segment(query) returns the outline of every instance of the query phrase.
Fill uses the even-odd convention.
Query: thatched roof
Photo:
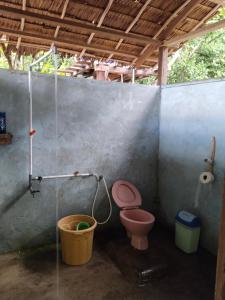
[[[161,43],[174,37],[191,32],[203,26],[205,22],[215,14],[224,0],[218,0],[117,0],[45,0],[9,0],[0,2],[0,34],[9,41],[8,51],[17,51],[18,55],[34,53],[42,49],[48,49],[53,42],[62,53],[77,54],[81,57],[91,57],[104,60],[113,59],[125,64],[152,67],[157,62],[158,48]],[[170,51],[176,50],[172,47]]]

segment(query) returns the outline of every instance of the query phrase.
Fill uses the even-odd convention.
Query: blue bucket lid
[[[175,220],[176,218],[176,221],[180,222],[180,223],[192,228],[200,227],[201,224],[200,219],[200,218],[184,210],[179,210],[177,214]]]

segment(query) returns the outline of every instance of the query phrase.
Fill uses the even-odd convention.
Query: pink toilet
[[[142,202],[141,196],[139,192],[136,187],[129,182],[123,180],[119,180],[114,183],[112,189],[112,196],[115,202],[119,208],[121,208],[120,214],[120,218],[121,222],[126,229],[128,237],[131,238],[131,245],[135,248],[139,250],[146,250],[148,247],[148,238],[147,236],[153,226],[155,221],[155,217],[150,213],[144,210],[139,208]]]

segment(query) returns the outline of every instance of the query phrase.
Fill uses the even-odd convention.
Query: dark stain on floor
[[[55,246],[48,246],[23,252],[19,254],[15,253],[0,256],[0,300],[23,300],[28,299],[37,300],[41,299],[50,300],[130,300],[213,300],[216,262],[216,258],[205,251],[200,249],[197,254],[189,255],[183,253],[174,246],[173,237],[169,231],[156,226],[149,236],[150,246],[148,250],[141,252],[132,248],[124,232],[120,231],[115,234],[97,234],[95,238],[93,257],[89,263],[78,267],[67,266],[60,261],[59,269],[59,278],[57,279],[56,259]],[[57,296],[57,280],[59,283],[59,296]]]

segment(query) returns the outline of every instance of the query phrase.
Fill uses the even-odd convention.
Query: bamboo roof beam
[[[115,0],[109,0],[107,5],[100,18],[98,22],[97,27],[101,27],[102,24],[106,16],[112,5],[114,1]],[[95,33],[92,32],[89,37],[87,43],[88,44],[90,44],[95,34]],[[81,58],[84,54],[86,50],[86,48],[84,48],[80,54],[79,58],[80,57]]]
[[[29,48],[39,49],[40,50],[44,50],[48,51],[49,50],[49,46],[35,43],[30,43],[21,41],[21,46]],[[75,55],[79,55],[80,51],[78,50],[67,49],[62,47],[57,47],[58,51],[63,53]],[[95,55],[90,53],[86,52],[86,56],[91,58],[94,59],[102,59],[102,56]],[[115,61],[122,62],[120,63],[131,65],[131,61],[119,59],[115,59]],[[12,45],[16,45],[17,42],[15,41],[7,41],[8,44]],[[157,60],[156,58],[149,60],[152,62],[156,62]],[[151,66],[145,65],[142,66],[148,68]],[[4,42],[0,42],[0,44],[4,44]]]
[[[133,70],[133,68],[129,68],[121,67],[117,66],[113,67],[105,65],[103,65],[99,64],[101,65],[97,65],[93,68],[97,71],[103,71],[107,72],[111,74],[116,74],[121,75],[119,74],[128,75],[132,76]],[[155,71],[151,68],[146,68],[148,69],[139,69],[135,70],[135,75],[140,76],[144,76],[155,75]]]
[[[22,10],[6,6],[0,5],[0,13],[8,13],[14,17],[24,17],[29,20],[34,21],[42,22],[54,26],[58,26],[70,28],[72,30],[82,29],[86,31],[92,32],[106,37],[117,38],[123,38],[132,41],[136,43],[146,44],[147,43],[151,43],[159,45],[160,42],[151,38],[141,35],[130,33],[125,34],[123,31],[106,27],[98,27],[88,22],[73,20],[61,19],[57,17],[53,17],[46,15],[41,14],[28,11],[22,11]]]
[[[178,36],[164,42],[165,47],[166,46],[169,46],[195,38],[199,37],[209,32],[215,31],[225,27],[225,19],[215,23],[207,25],[201,28],[191,32]]]
[[[21,46],[42,50],[46,50],[47,51],[49,50],[49,46],[35,43],[30,43],[21,41]],[[57,47],[58,51],[64,53],[75,55],[77,55],[81,52],[78,50],[67,49],[62,47]],[[87,52],[86,55],[86,56],[91,58],[94,59],[102,59],[102,56],[95,55]],[[115,60],[124,64],[131,64],[131,61],[119,59],[115,59]],[[8,44],[12,45],[16,45],[17,42],[15,41],[7,41]],[[142,66],[148,68],[151,66],[146,65],[144,65]],[[152,59],[152,62],[156,62],[157,59]],[[0,42],[0,44],[4,44],[4,42]]]
[[[208,0],[213,3],[218,4],[221,6],[225,6],[225,0]]]
[[[172,18],[171,19],[168,23],[163,34],[164,38],[167,38],[172,32],[190,13],[195,8],[199,5],[202,0],[187,0],[181,7],[183,8],[181,9],[177,8],[178,12],[179,13],[175,12],[175,14],[176,16]],[[146,59],[147,58],[151,56],[152,54],[158,47],[157,47],[154,46],[149,49],[146,50],[148,51],[143,51],[139,58],[137,60],[135,64],[137,65],[135,66],[140,66]]]
[[[69,2],[69,0],[65,0],[62,12],[60,18],[63,19],[64,19],[66,12]],[[60,28],[60,25],[57,25],[54,35],[54,38],[57,38]]]
[[[153,37],[155,40],[168,25],[180,12],[191,0],[186,0],[183,4],[176,9],[173,13],[164,23],[161,27],[156,33]],[[143,49],[140,54],[141,57],[149,47],[150,45],[151,44],[147,44]],[[150,52],[149,50],[149,58],[155,50],[155,47],[154,49],[150,49],[153,50]],[[133,64],[137,61],[137,57],[135,60],[134,58]]]
[[[152,1],[153,0],[147,0],[143,5],[134,19],[130,24],[126,30],[125,32],[126,34],[130,32],[130,31],[140,18],[143,13],[147,7]],[[123,41],[122,37],[117,44],[115,48],[117,50],[119,48]],[[108,58],[109,59],[111,59],[113,55],[112,53]]]
[[[191,31],[193,31],[197,29],[198,28],[208,20],[211,16],[217,12],[217,11],[221,6],[221,4],[219,4],[215,6],[201,21],[200,20],[198,24],[195,24],[197,25],[193,27]]]
[[[168,37],[173,31],[176,27],[180,25],[187,16],[200,4],[202,0],[191,0],[176,18],[171,21],[171,22],[166,29],[163,34],[164,38],[168,38]]]
[[[191,31],[191,32],[197,29],[198,28],[212,16],[221,6],[220,4],[216,6],[200,21],[196,26],[194,26]],[[173,49],[170,49],[169,54],[170,55],[173,51]],[[157,63],[154,67],[155,68],[157,67]],[[178,48],[180,48],[179,46]]]
[[[25,19],[23,16],[21,19],[20,30],[23,31],[24,29],[25,23]],[[16,49],[17,47],[17,54],[18,52],[20,47],[21,41],[21,37],[18,37],[17,42]],[[22,3],[22,10],[26,11],[24,10],[26,10],[26,0],[23,0]]]
[[[69,40],[64,40],[56,38],[51,37],[47,37],[43,35],[31,34],[33,33],[22,31],[24,32],[21,32],[17,30],[8,29],[4,28],[0,28],[0,32],[3,34],[10,36],[18,37],[20,36],[31,40],[35,42],[35,41],[40,43],[42,42],[53,43],[57,46],[67,48],[78,48],[76,47],[81,48],[86,47],[88,50],[100,52],[108,54],[113,53],[116,55],[134,58],[136,57],[136,55],[126,52],[124,52],[116,50],[110,50],[110,49],[98,46],[90,45],[86,45],[83,43],[79,43]]]

